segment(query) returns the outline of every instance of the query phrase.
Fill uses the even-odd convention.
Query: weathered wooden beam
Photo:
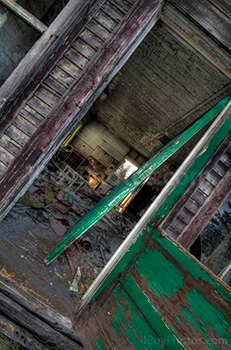
[[[0,200],[0,217],[2,218],[10,209],[17,200],[23,194],[33,181],[73,128],[83,117],[111,80],[128,59],[156,22],[164,0],[157,0],[150,2],[150,0],[141,0],[136,3],[122,20],[111,35],[99,49],[87,66],[78,77],[73,85],[59,101],[56,106],[47,118],[47,120],[33,135],[30,139],[30,144],[27,144],[19,155],[10,166],[0,181],[4,186],[5,192]]]
[[[42,34],[46,31],[48,27],[44,24],[38,19],[29,12],[22,7],[13,0],[0,0],[0,2],[21,19],[24,21],[37,31]]]
[[[221,205],[226,198],[227,198],[231,191],[231,167],[225,175],[221,180],[208,199],[201,208],[186,228],[177,239],[177,240],[184,248],[189,249],[196,239],[200,234],[209,222]]]
[[[223,49],[207,34],[203,31],[192,21],[187,17],[187,14],[184,14],[179,11],[170,4],[167,4],[162,11],[161,20],[170,28],[172,33],[175,33],[178,39],[182,38],[182,41],[186,42],[215,66],[223,73],[228,77],[231,78],[231,59],[229,54]]]
[[[76,36],[78,33],[93,15],[103,1],[104,0],[91,0],[87,2],[84,0],[70,0],[64,8],[41,37],[37,41],[9,77],[0,88],[0,118],[1,122],[0,127],[0,135],[14,118],[17,111],[21,106],[38,86],[38,85],[60,58],[60,57]]]
[[[195,123],[183,133],[168,144],[163,148],[126,180],[118,186],[107,196],[75,224],[67,233],[61,241],[50,253],[45,260],[46,263],[50,263],[80,236],[103,216],[107,212],[123,199],[124,199],[126,195],[134,189],[151,174],[166,160],[181,147],[216,115],[219,109],[221,111],[221,107],[226,100],[228,103],[224,110],[226,111],[231,104],[229,97],[215,107],[202,118]],[[150,213],[148,209],[140,221],[145,222],[147,214],[150,220]],[[194,153],[188,161],[187,157],[187,165],[194,161],[195,156]],[[162,199],[168,197],[168,193],[164,193]],[[213,137],[213,132],[209,130],[209,136]],[[139,230],[136,228],[136,233],[141,231],[140,225]],[[198,157],[198,153],[196,148],[195,153]],[[220,116],[224,115],[222,111]],[[215,121],[217,127],[218,122]],[[208,134],[206,135],[209,141]],[[217,130],[214,126],[214,129]],[[156,203],[155,199],[154,203]]]
[[[71,350],[82,349],[81,345],[72,340],[61,333],[55,330],[45,322],[41,320],[14,301],[9,298],[5,295],[0,292],[0,313],[8,317],[16,323],[20,325],[33,334],[44,344],[47,346],[47,349],[52,349],[57,348],[65,350]]]
[[[213,5],[211,1],[207,0],[200,0],[199,2],[196,0],[171,0],[171,3],[177,8],[184,12],[188,16],[198,23],[201,27],[216,39],[222,43],[227,49],[231,50],[231,40],[230,36],[231,22],[231,18],[225,15],[224,12],[219,11],[217,7]]]

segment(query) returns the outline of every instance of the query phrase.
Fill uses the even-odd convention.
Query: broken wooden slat
[[[228,116],[226,110],[230,104],[230,97],[228,97],[206,114],[183,133],[168,144],[156,154],[127,179],[116,188],[82,218],[72,227],[61,241],[50,253],[45,260],[46,263],[50,263],[70,245],[105,214],[107,212],[113,207],[150,175],[167,159],[181,147],[194,135],[215,116],[217,115],[218,110],[222,110],[221,106],[227,105],[218,118],[224,118],[224,112],[226,120]],[[217,125],[216,120],[213,125]],[[209,136],[211,136],[210,132]]]

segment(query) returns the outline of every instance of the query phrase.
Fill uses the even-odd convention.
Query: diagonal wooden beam
[[[74,240],[78,238],[100,219],[104,215],[124,198],[127,194],[133,190],[158,168],[161,164],[169,158],[203,127],[217,115],[218,111],[222,111],[220,118],[224,113],[222,110],[225,105],[231,106],[230,97],[227,98],[214,107],[211,111],[207,113],[199,120],[186,130],[186,131],[169,143],[151,158],[126,180],[117,187],[91,210],[82,217],[67,233],[61,241],[49,254],[45,259],[45,263],[48,264],[60,255],[66,248],[72,244]],[[193,155],[190,159],[187,158],[188,163],[195,161],[195,153],[198,157],[198,153],[206,145],[205,140],[202,147],[200,142],[197,144],[201,147],[198,152],[198,147],[195,147],[196,150]],[[213,129],[217,131],[217,127],[221,125],[217,123],[215,128]],[[208,136],[211,137],[214,135],[211,131]],[[168,197],[168,192],[164,198]],[[227,120],[227,112],[225,117]],[[144,216],[145,218],[146,212]]]
[[[42,34],[46,31],[48,27],[44,24],[38,19],[34,16],[28,11],[18,4],[13,0],[0,0],[0,4],[1,3],[5,6],[12,12],[17,16],[28,24],[33,28]]]

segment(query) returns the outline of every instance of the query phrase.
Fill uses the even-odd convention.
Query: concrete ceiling
[[[94,108],[97,118],[128,144],[147,157],[151,156],[165,144],[219,101],[228,94],[230,87],[230,79],[169,28],[160,19],[125,65],[111,82],[106,90],[96,102]],[[192,145],[192,141],[188,146],[189,151]]]

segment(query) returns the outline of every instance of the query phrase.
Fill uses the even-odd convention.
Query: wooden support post
[[[179,136],[169,143],[151,158],[126,180],[118,186],[107,196],[75,224],[67,233],[61,241],[49,254],[45,260],[45,263],[48,264],[56,258],[70,245],[93,225],[104,215],[124,198],[130,192],[155,171],[158,167],[181,147],[203,127],[217,115],[218,111],[221,111],[226,104],[230,105],[230,96],[222,101],[195,123]]]
[[[0,0],[0,2],[16,15],[40,33],[43,34],[46,30],[48,27],[44,24],[38,19],[29,12],[22,7],[13,0]]]

